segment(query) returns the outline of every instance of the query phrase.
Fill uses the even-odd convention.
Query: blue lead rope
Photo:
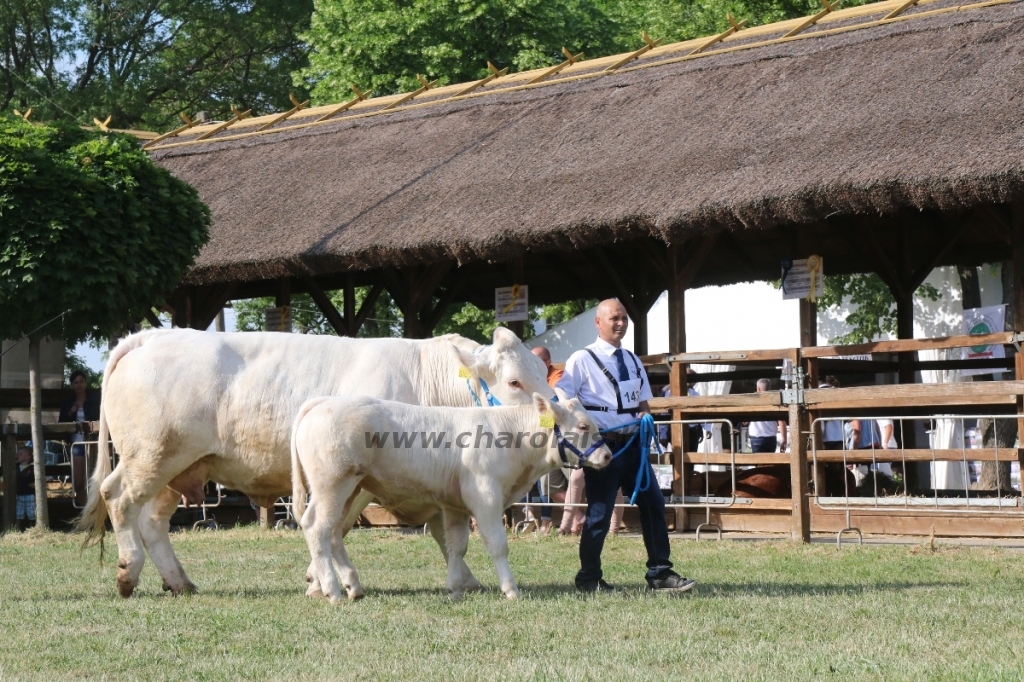
[[[483,392],[489,406],[492,407],[501,406],[500,401],[492,395],[487,384],[482,377],[478,377]],[[471,381],[468,377],[466,380],[468,390],[476,406],[481,407],[483,406],[479,398],[471,385]]]
[[[612,428],[600,430],[601,434],[614,432],[627,427],[639,424],[639,428],[632,435],[625,445],[613,455],[613,459],[620,456],[624,451],[630,447],[639,435],[642,461],[638,468],[634,490],[630,499],[630,505],[634,504],[639,492],[645,492],[651,485],[651,467],[646,455],[650,451],[652,440],[659,456],[663,452],[657,437],[657,429],[653,417],[649,414],[643,414],[641,418]]]

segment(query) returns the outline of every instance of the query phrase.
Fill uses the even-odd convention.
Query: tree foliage
[[[593,59],[642,47],[641,30],[669,42],[713,34],[728,28],[727,11],[756,25],[809,14],[821,8],[814,0],[567,0],[316,0],[310,30],[303,36],[311,47],[309,66],[297,72],[296,85],[310,89],[317,103],[336,102],[351,97],[350,83],[380,95],[420,88],[416,74],[439,80],[440,84],[470,81],[488,75],[487,61],[515,72],[556,64],[563,60],[562,46]]]
[[[834,344],[853,344],[875,340],[885,334],[895,337],[897,333],[896,302],[888,287],[876,273],[826,276],[823,296],[818,299],[820,308],[837,310],[845,305],[847,297],[854,307],[844,320],[852,329],[846,334],[829,340]],[[941,294],[934,286],[924,283],[916,290],[915,296],[933,301],[937,301]]]
[[[176,123],[178,113],[207,109],[216,115],[227,112],[231,104],[263,113],[290,107],[291,72],[306,65],[306,45],[297,37],[309,24],[313,0],[219,0],[215,3],[202,0],[5,0],[0,5],[0,33],[3,37],[0,59],[0,110],[34,108],[34,120],[70,119],[85,124],[112,114],[111,127],[164,129]]]
[[[16,117],[0,118],[0,338],[17,338],[67,310],[62,327],[69,346],[92,335],[106,336],[137,320],[175,286],[208,237],[209,211],[192,188],[155,165],[132,137],[114,134],[92,134],[70,124],[32,125]]]

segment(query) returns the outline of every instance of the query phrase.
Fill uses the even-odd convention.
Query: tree
[[[896,302],[888,287],[876,273],[825,276],[824,295],[818,299],[820,308],[839,310],[848,301],[856,307],[846,316],[845,321],[852,329],[846,334],[829,340],[834,344],[853,344],[872,341],[884,334],[897,335]],[[931,285],[924,283],[916,290],[915,296],[935,301],[940,297],[940,292]]]
[[[143,317],[174,286],[208,238],[209,210],[199,200],[195,190],[154,165],[132,136],[90,133],[70,124],[32,125],[17,117],[0,118],[0,338],[18,338],[29,334],[30,388],[32,395],[32,434],[38,491],[46,491],[39,395],[39,345],[53,319],[63,317],[64,340],[72,345],[88,337],[106,337]],[[40,527],[48,524],[45,493],[37,495],[37,517]]]
[[[488,75],[487,61],[514,72],[551,65],[563,61],[562,47],[593,57],[606,56],[642,47],[641,30],[670,42],[711,35],[729,27],[726,11],[755,25],[811,14],[821,7],[813,0],[712,0],[455,0],[316,0],[310,28],[303,36],[310,46],[309,66],[296,72],[294,84],[310,90],[317,103],[337,102],[351,97],[350,84],[384,95],[421,87],[416,74],[438,80],[440,85],[474,80]],[[846,5],[864,4],[865,0],[854,0]]]
[[[4,37],[0,59],[0,109],[33,107],[36,120],[66,119],[89,125],[93,117],[112,116],[112,127],[164,129],[177,122],[178,113],[207,109],[215,113],[227,112],[231,104],[263,113],[290,107],[291,72],[306,65],[306,46],[297,36],[308,27],[313,0],[222,0],[214,3],[195,0],[6,0],[0,4],[0,34]]]

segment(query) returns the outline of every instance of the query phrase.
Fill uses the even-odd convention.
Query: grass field
[[[1013,550],[962,548],[798,546],[780,542],[674,542],[673,555],[681,572],[702,582],[690,595],[652,595],[642,591],[643,546],[638,538],[610,538],[605,553],[607,579],[628,589],[622,594],[582,598],[569,587],[576,567],[576,540],[534,537],[511,540],[511,562],[525,598],[510,603],[498,593],[493,569],[477,535],[471,539],[469,564],[489,589],[455,605],[446,598],[442,560],[431,539],[393,532],[358,530],[350,534],[349,550],[367,591],[367,599],[338,607],[303,597],[307,552],[300,533],[249,528],[174,535],[175,548],[201,593],[176,599],[163,593],[157,572],[148,563],[137,596],[127,601],[116,596],[112,554],[100,569],[96,549],[78,556],[79,536],[12,534],[0,539],[0,679],[221,680],[416,680],[809,679],[1021,679],[1024,675],[1024,556]]]

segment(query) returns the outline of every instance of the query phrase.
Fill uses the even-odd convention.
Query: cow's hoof
[[[190,582],[186,582],[182,587],[174,587],[164,584],[163,589],[171,592],[172,596],[189,595],[195,594],[198,592],[198,588]]]
[[[363,598],[365,594],[361,587],[351,588],[347,590],[347,594],[350,601],[356,601]]]
[[[310,586],[307,590],[305,594],[307,597],[314,598],[324,597],[325,596],[319,587]]]
[[[519,599],[521,595],[518,589],[514,589],[505,592],[505,596],[510,600],[515,600]]]
[[[119,593],[123,598],[127,598],[131,597],[136,586],[127,579],[119,577],[117,579],[117,588]]]
[[[463,589],[470,592],[481,591],[485,589],[481,582],[474,577],[465,582]]]
[[[338,606],[345,603],[346,600],[341,598],[340,596],[331,596],[329,600],[332,606]]]

